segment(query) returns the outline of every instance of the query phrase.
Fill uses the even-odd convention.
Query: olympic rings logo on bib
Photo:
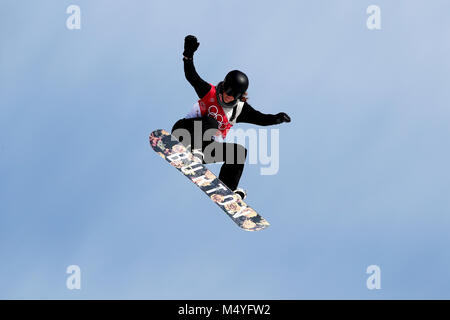
[[[224,120],[222,115],[218,113],[219,111],[218,107],[214,105],[213,105],[208,108],[208,115],[212,117],[218,121],[219,125],[218,129],[221,130],[223,130],[227,128],[227,126],[228,122],[225,123],[223,122]]]

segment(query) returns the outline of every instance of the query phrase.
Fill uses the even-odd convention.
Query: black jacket
[[[264,126],[273,125],[279,123],[276,115],[270,114],[265,114],[260,112],[256,110],[246,102],[245,102],[241,112],[235,121],[238,122],[249,123]],[[188,81],[193,87],[198,95],[199,99],[203,98],[211,89],[211,85],[200,77],[196,71],[194,64],[192,59],[184,59],[184,68],[185,76]]]

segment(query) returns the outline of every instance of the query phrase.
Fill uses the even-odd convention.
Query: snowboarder
[[[203,80],[196,72],[193,61],[194,52],[198,49],[199,43],[196,37],[192,35],[185,36],[183,57],[185,77],[195,90],[199,98],[198,102],[186,117],[177,121],[172,128],[172,134],[180,140],[196,156],[204,163],[224,162],[220,170],[219,179],[244,200],[248,192],[238,186],[243,170],[247,151],[245,147],[235,143],[221,142],[214,137],[218,135],[225,138],[231,126],[238,122],[249,123],[264,126],[278,124],[292,121],[284,111],[277,114],[264,114],[256,110],[247,103],[247,91],[249,83],[248,78],[244,73],[238,70],[230,71],[223,80],[215,86]],[[177,133],[177,129],[183,129],[188,131],[191,137],[190,141],[183,141],[181,135]],[[201,136],[194,136],[195,123],[201,124]],[[204,137],[204,133],[211,132],[211,128],[217,134]],[[227,152],[233,152],[233,159],[227,159]],[[205,151],[205,147],[212,150],[211,154]],[[213,152],[218,150],[222,152]]]

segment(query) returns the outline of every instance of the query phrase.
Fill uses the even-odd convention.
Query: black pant
[[[178,120],[174,125],[172,129],[172,134],[185,146],[191,145],[191,150],[196,149],[200,149],[204,154],[204,163],[209,163],[224,162],[220,170],[219,179],[229,188],[234,191],[237,187],[242,174],[247,153],[247,149],[241,145],[235,143],[217,142],[212,139],[217,130],[219,124],[214,118],[207,116],[206,117],[183,119]],[[182,131],[177,129],[185,129],[189,136],[184,136]]]

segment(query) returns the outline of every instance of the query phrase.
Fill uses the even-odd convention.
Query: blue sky
[[[449,111],[450,85],[449,1],[245,1],[110,1],[2,0],[0,12],[0,298],[129,299],[450,299],[450,234]],[[287,112],[293,121],[280,127],[280,170],[276,176],[260,176],[258,164],[247,166],[240,184],[249,191],[248,203],[272,223],[270,229],[255,233],[243,232],[194,186],[155,155],[148,144],[148,133],[157,128],[170,129],[175,121],[187,114],[197,96],[184,77],[181,57],[184,35],[195,34],[201,43],[194,60],[202,78],[216,84],[231,69],[241,69],[250,77],[250,105],[266,113]],[[382,29],[374,32],[366,29],[366,8],[373,3],[381,7]],[[73,264],[81,266],[82,290],[66,289],[66,267]],[[66,29],[66,8],[73,3],[81,7],[81,30]],[[366,289],[366,267],[376,264],[381,268],[381,290]]]

